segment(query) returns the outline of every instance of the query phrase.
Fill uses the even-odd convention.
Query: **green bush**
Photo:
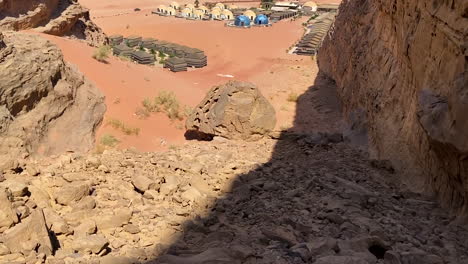
[[[112,135],[109,134],[105,134],[101,137],[100,142],[101,144],[105,146],[113,147],[119,143],[120,141]]]
[[[92,57],[97,60],[101,62],[107,62],[105,61],[109,58],[111,50],[111,47],[107,45],[103,45],[103,46],[98,47],[94,52]]]

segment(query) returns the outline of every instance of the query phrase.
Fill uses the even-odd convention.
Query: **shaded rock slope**
[[[64,62],[62,54],[56,46],[38,36],[12,32],[5,32],[1,35],[0,56],[0,167],[16,168],[18,161],[33,154],[58,154],[68,151],[88,151],[94,145],[94,132],[102,120],[105,108],[103,95],[93,86],[88,83],[79,72]]]
[[[468,118],[468,14],[468,2],[463,0],[445,1],[399,0],[358,0],[343,2],[334,26],[328,35],[318,56],[320,69],[336,82],[345,113],[353,123],[355,129],[367,128],[370,149],[373,155],[381,159],[389,159],[410,185],[417,189],[435,191],[445,205],[455,209],[460,215],[466,215],[468,211]]]
[[[137,153],[130,151],[107,150],[98,155],[65,154],[58,157],[26,162],[21,171],[6,171],[0,186],[0,206],[6,209],[0,212],[0,263],[125,263],[205,264],[212,263],[264,263],[367,264],[385,263],[418,264],[459,264],[468,262],[467,231],[453,222],[432,198],[412,193],[398,186],[398,177],[367,158],[365,154],[350,147],[333,134],[300,135],[286,134],[279,140],[263,139],[254,143],[229,141],[215,137],[213,141],[196,143],[161,153]]]
[[[89,10],[83,7],[75,0],[0,0],[0,30],[14,30],[16,31],[30,29],[34,29],[40,32],[60,36],[69,36],[85,40],[90,44],[97,45],[107,42],[107,38],[100,28],[91,21],[89,15]]]

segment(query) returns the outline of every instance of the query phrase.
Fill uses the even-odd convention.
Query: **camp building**
[[[165,60],[164,68],[167,68],[174,72],[188,71],[187,70],[187,65],[186,61],[183,58],[173,57]]]

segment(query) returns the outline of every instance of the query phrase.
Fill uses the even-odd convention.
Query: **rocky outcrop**
[[[258,139],[267,134],[273,129],[276,123],[276,117],[274,108],[262,94],[255,85],[248,83],[233,81],[226,84],[212,88],[207,95],[187,119],[186,124],[186,128],[189,133],[196,134],[196,133],[208,136],[220,136],[231,139],[253,140]]]
[[[83,7],[75,0],[2,0],[0,3],[0,30],[14,30],[16,31],[30,29],[34,29],[40,32],[60,36],[69,36],[84,40],[93,45],[98,45],[107,42],[107,38],[100,28],[95,25],[90,19],[89,10]]]
[[[13,168],[17,166],[16,161],[34,154],[56,154],[68,151],[87,151],[94,145],[94,132],[102,120],[105,108],[103,95],[93,86],[86,81],[83,76],[63,61],[62,55],[58,48],[39,36],[10,32],[4,34],[4,41],[6,45],[0,52],[0,168]]]
[[[333,28],[326,39],[318,57],[320,70],[336,81],[346,115],[357,116],[353,113],[365,113],[359,122],[367,126],[372,154],[381,159],[389,159],[404,176],[411,186],[435,191],[444,203],[464,214],[468,213],[468,119],[468,29],[468,2],[464,1],[376,0],[343,1]]]

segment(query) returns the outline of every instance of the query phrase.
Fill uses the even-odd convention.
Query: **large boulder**
[[[10,252],[15,253],[20,253],[27,255],[33,251],[47,255],[51,255],[53,252],[53,247],[47,226],[43,210],[37,209],[25,221],[6,231],[0,239]]]
[[[276,121],[276,117],[275,110],[254,84],[244,82],[232,81],[223,85],[212,88],[207,95],[187,119],[186,126],[189,135],[219,136],[231,139],[253,140],[258,139],[268,133],[275,127]]]
[[[3,32],[6,48],[0,50],[0,170],[9,168],[15,159],[38,153],[47,155],[54,154],[59,154],[67,151],[82,152],[88,151],[93,147],[95,138],[95,131],[102,120],[105,110],[104,97],[97,88],[92,85],[76,70],[64,62],[62,53],[56,46],[39,36],[30,34],[10,32]]]

